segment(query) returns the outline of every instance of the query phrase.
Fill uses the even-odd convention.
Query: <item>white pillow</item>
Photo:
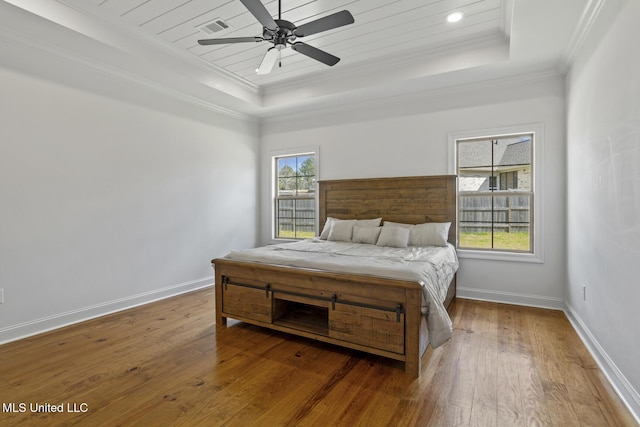
[[[385,221],[383,225],[383,226],[396,227],[409,228],[410,230],[413,226],[413,224],[398,223],[389,221]]]
[[[359,243],[370,244],[375,245],[377,241],[381,231],[381,227],[359,226],[357,222],[354,227],[353,232],[352,241],[355,243]]]
[[[414,246],[446,246],[451,222],[444,223],[426,223],[413,226],[410,234],[409,245]]]
[[[355,221],[353,220],[344,220],[331,217],[327,217],[325,224],[319,238],[323,240],[327,240],[333,223],[343,221]],[[382,218],[374,218],[376,219],[371,219],[355,220],[357,225],[361,227],[376,227],[380,226]]]
[[[352,238],[353,230],[356,220],[341,220],[337,221],[334,221],[331,225],[327,240],[332,241],[338,241],[351,242]]]
[[[376,244],[376,245],[381,246],[397,247],[402,248],[407,247],[410,235],[410,229],[405,227],[383,226],[381,229],[380,235]]]
[[[381,223],[382,219],[383,218],[375,218],[373,219],[362,219],[356,220],[356,226],[363,227],[379,227]]]
[[[331,227],[332,224],[336,219],[332,217],[327,217],[327,218],[322,231],[318,239],[327,240]]]

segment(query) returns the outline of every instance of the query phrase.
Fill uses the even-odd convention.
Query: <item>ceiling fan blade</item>
[[[354,19],[350,12],[346,10],[344,10],[318,19],[299,26],[293,31],[294,35],[298,37],[303,37],[354,23]]]
[[[268,74],[270,73],[279,55],[279,51],[276,47],[271,47],[266,53],[259,67],[256,71],[258,75]]]
[[[260,23],[264,27],[274,32],[278,30],[278,26],[272,17],[264,6],[260,0],[240,0],[242,3],[249,11]]]
[[[341,59],[324,51],[309,45],[302,42],[296,42],[291,45],[292,49],[309,57],[330,66],[337,64]]]
[[[222,44],[237,43],[254,42],[258,42],[263,41],[262,37],[253,36],[255,37],[244,37],[226,38],[210,39],[198,40],[199,45],[213,45]]]

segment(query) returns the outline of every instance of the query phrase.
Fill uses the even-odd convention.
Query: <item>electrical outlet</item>
[[[584,301],[586,301],[586,285],[584,284],[582,284],[583,300]]]

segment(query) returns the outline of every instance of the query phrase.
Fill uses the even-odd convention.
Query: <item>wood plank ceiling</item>
[[[432,52],[488,34],[506,33],[504,0],[282,0],[282,18],[299,25],[344,9],[350,10],[356,20],[354,24],[303,38],[304,42],[340,57],[342,61],[334,67],[347,67],[351,64],[369,64],[373,67],[406,55]],[[321,72],[331,72],[331,68],[288,48],[282,51],[281,68],[276,67],[269,75],[257,75],[255,71],[271,44],[267,42],[204,46],[198,44],[196,40],[206,38],[238,37],[262,35],[262,27],[239,0],[56,0],[80,11],[101,18],[123,30],[149,37],[169,50],[179,49],[250,82],[261,86],[300,78]],[[198,28],[219,20],[230,27],[208,35]],[[446,23],[446,15],[453,11],[463,11],[464,19],[456,24]],[[263,0],[264,5],[274,18],[278,18],[278,0]]]

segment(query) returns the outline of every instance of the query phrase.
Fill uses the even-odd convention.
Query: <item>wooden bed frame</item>
[[[405,362],[405,373],[414,377],[420,376],[420,335],[422,288],[416,282],[375,277],[371,276],[232,260],[221,258],[212,260],[215,272],[216,320],[217,327],[224,327],[228,317],[249,323],[387,357]],[[449,241],[455,244],[456,228],[456,175],[319,181],[319,223],[322,228],[327,217],[346,219],[365,219],[382,217],[384,221],[406,223],[451,222]],[[455,297],[456,287],[454,275],[445,302],[447,308]]]

